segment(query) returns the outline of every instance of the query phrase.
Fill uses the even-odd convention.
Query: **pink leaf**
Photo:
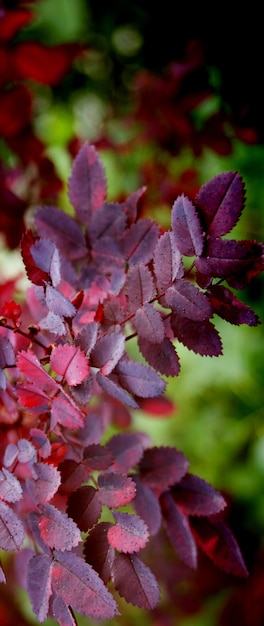
[[[86,562],[90,564],[98,573],[104,582],[106,585],[111,578],[111,568],[114,560],[115,552],[113,547],[108,543],[107,533],[112,524],[109,522],[101,522],[94,527],[89,533],[84,544],[84,553]]]
[[[85,485],[80,487],[70,495],[68,499],[67,510],[68,515],[75,521],[81,531],[87,532],[87,530],[93,526],[98,520],[101,514],[102,509],[102,505],[99,499],[99,493],[95,488],[89,485]]]
[[[129,553],[137,552],[146,546],[149,537],[149,533],[146,524],[139,516],[121,512],[112,512],[117,524],[110,527],[108,531],[108,538],[110,545],[111,545],[120,552]]]
[[[173,233],[176,240],[176,244],[181,254],[188,256],[202,255],[204,239],[204,234],[202,231],[202,227],[194,204],[183,194],[177,198],[173,205],[171,219]]]
[[[152,369],[146,365],[129,360],[123,360],[118,363],[116,370],[120,383],[127,391],[140,397],[153,397],[161,395],[165,391],[166,385],[165,381]]]
[[[26,380],[33,383],[41,389],[49,393],[57,390],[57,386],[56,382],[42,367],[38,359],[34,353],[30,349],[29,348],[27,352],[23,351],[20,352],[17,358],[17,366],[21,373],[25,376]]]
[[[104,336],[98,340],[96,344],[91,353],[90,359],[91,365],[101,369],[101,373],[106,376],[112,371],[122,356],[124,352],[125,346],[125,338],[123,334],[118,332],[114,332]]]
[[[210,518],[200,518],[196,517],[191,519],[191,527],[197,542],[205,553],[214,563],[218,567],[228,573],[239,577],[246,578],[248,574],[240,549],[235,538],[230,530],[223,521],[219,520],[214,516]]]
[[[162,318],[160,312],[156,309],[150,304],[146,303],[143,307],[138,309],[135,316],[134,321],[134,325],[138,334],[142,339],[146,339],[152,343],[157,344],[161,343],[163,339],[165,334],[165,330]]]
[[[3,466],[1,471],[0,469],[0,498],[6,501],[12,503],[20,500],[22,496],[22,488],[20,483],[18,479]]]
[[[184,270],[180,252],[177,247],[177,240],[176,240],[173,232],[167,230],[159,239],[154,252],[154,268],[158,292],[161,293],[165,291],[172,283],[177,278],[183,278]]]
[[[61,551],[68,550],[78,545],[81,540],[81,534],[75,522],[66,515],[50,504],[45,504],[42,508],[42,512],[39,517],[39,525],[41,537],[46,545],[50,548],[54,548]]]
[[[102,204],[106,197],[106,180],[103,166],[94,147],[86,141],[79,151],[74,161],[71,175],[68,182],[69,188],[69,198],[75,210],[78,220],[83,223],[87,224],[93,212],[97,210]]]
[[[67,428],[73,429],[80,428],[84,427],[84,417],[80,409],[70,401],[70,399],[61,394],[54,398],[52,403],[51,414],[52,421],[51,426],[52,430],[56,425],[58,423]]]
[[[180,369],[180,363],[178,355],[172,342],[166,337],[159,343],[154,344],[138,336],[138,345],[141,353],[150,366],[160,373],[166,376],[178,376]]]
[[[156,579],[150,569],[134,554],[119,554],[115,559],[112,568],[112,576],[114,585],[121,597],[124,597],[127,602],[146,610],[153,609],[158,603],[160,599],[160,594],[158,585]]]
[[[105,586],[95,570],[81,558],[72,553],[63,553],[55,551],[55,560],[52,567],[52,586],[57,595],[62,598],[66,605],[70,605],[74,611],[95,619],[110,619],[117,615],[118,611],[116,603],[113,597]]]
[[[195,199],[197,205],[203,222],[209,235],[216,237],[226,234],[235,226],[240,216],[244,206],[245,193],[244,188],[244,184],[242,179],[238,172],[233,172],[229,171],[216,176],[204,184],[200,189]]]
[[[0,549],[7,551],[16,551],[20,549],[22,545],[24,538],[24,527],[20,519],[17,515],[7,504],[0,500]]]
[[[176,552],[186,565],[195,569],[197,566],[197,550],[187,517],[182,513],[175,503],[170,492],[169,491],[162,494],[160,501],[161,503],[162,514],[165,526],[166,532]]]
[[[197,321],[202,321],[210,318],[212,314],[212,307],[209,299],[201,290],[191,283],[183,279],[175,281],[173,285],[168,289],[164,298],[167,306],[171,308],[175,314],[187,318]]]
[[[136,495],[133,501],[133,506],[136,512],[144,521],[147,525],[150,535],[155,535],[160,528],[161,524],[161,511],[159,501],[153,490],[141,481],[139,476],[133,473],[133,480],[136,486]]]
[[[67,344],[61,344],[54,347],[51,354],[50,363],[52,368],[56,373],[64,378],[69,385],[74,386],[80,384],[86,377],[89,373],[88,361],[84,353],[78,347]]]
[[[189,464],[189,463],[185,456],[179,451],[172,447],[154,447],[145,450],[144,455],[139,464],[140,474],[143,482],[154,490],[158,495],[182,479],[182,477],[186,474]]]
[[[170,318],[172,330],[173,330],[175,337],[189,349],[202,356],[218,356],[222,354],[222,345],[219,334],[213,324],[208,320],[203,321],[201,322],[182,318],[173,313]]]
[[[49,239],[55,243],[68,260],[75,260],[84,257],[87,253],[87,248],[84,235],[80,227],[74,219],[58,208],[51,206],[41,206],[38,210],[35,216],[35,222],[40,235]]]
[[[35,479],[28,478],[27,484],[31,494],[34,499],[36,503],[42,503],[47,502],[52,499],[59,487],[61,480],[60,474],[56,467],[43,463],[35,463],[34,468]]]
[[[126,230],[123,238],[120,242],[120,247],[124,256],[129,263],[129,265],[135,265],[140,263],[145,264],[151,260],[159,235],[159,228],[157,223],[148,218],[139,219],[136,223],[132,224],[130,228]]]
[[[226,506],[226,502],[220,493],[213,488],[209,483],[197,476],[192,474],[186,474],[179,483],[174,486],[171,490],[171,494],[174,500],[177,505],[185,515],[189,515],[208,516],[219,512]]]
[[[128,273],[126,282],[125,286],[125,290],[128,302],[128,310],[130,313],[135,311],[153,298],[155,291],[154,283],[152,275],[150,271],[144,264],[139,264],[132,267]]]
[[[51,587],[51,556],[44,554],[37,554],[32,557],[28,563],[27,576],[27,589],[33,610],[38,620],[42,622],[47,618],[49,609],[49,600],[52,592]]]
[[[98,476],[98,486],[99,488],[98,497],[102,505],[108,506],[110,508],[122,507],[129,503],[134,499],[136,492],[135,484],[132,479],[123,474],[121,474],[114,472],[107,472]]]

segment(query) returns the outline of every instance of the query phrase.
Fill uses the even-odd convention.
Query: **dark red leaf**
[[[64,494],[69,494],[77,489],[85,479],[86,475],[84,466],[82,464],[70,459],[66,459],[61,463],[60,463],[58,468],[60,472],[61,476],[61,483],[59,491]]]
[[[37,210],[35,217],[35,222],[39,235],[53,241],[67,259],[72,260],[81,259],[87,255],[87,248],[84,235],[80,227],[74,219],[58,208],[50,206],[42,206]]]
[[[191,319],[197,321],[202,321],[210,318],[212,314],[212,307],[209,299],[202,291],[193,284],[183,279],[180,279],[175,281],[173,285],[167,291],[164,298],[166,305],[171,308],[176,315]]]
[[[171,489],[171,494],[175,502],[182,512],[183,514],[188,515],[208,516],[219,512],[227,505],[222,495],[217,491],[208,483],[206,481],[195,475],[188,473],[182,478],[180,482]]]
[[[160,591],[156,579],[150,569],[134,554],[119,554],[115,559],[112,568],[112,576],[114,585],[121,597],[124,597],[127,602],[146,610],[152,609],[158,604],[160,597]]]
[[[153,257],[154,261],[154,268],[158,293],[164,293],[176,278],[183,278],[184,271],[181,254],[177,246],[177,240],[176,240],[173,232],[167,230],[159,239],[155,249]]]
[[[38,620],[42,623],[47,618],[49,609],[49,600],[52,592],[51,585],[51,565],[52,561],[50,555],[42,554],[36,554],[29,560],[27,571],[27,589],[33,610]]]
[[[90,471],[100,471],[108,469],[110,465],[112,465],[113,460],[113,456],[111,450],[109,450],[108,446],[92,444],[84,448],[83,455],[83,460],[86,468]]]
[[[26,79],[30,78],[42,84],[49,85],[53,85],[59,82],[70,68],[77,50],[76,48],[68,45],[53,46],[49,48],[37,42],[29,41],[24,41],[16,45],[13,52],[15,65],[18,78]]]
[[[113,597],[105,586],[95,570],[81,558],[73,553],[63,553],[56,551],[54,552],[55,560],[52,566],[52,587],[58,596],[62,598],[67,606],[71,606],[74,611],[95,619],[110,619],[117,615],[118,611],[116,603]]]
[[[16,388],[16,392],[19,403],[30,411],[35,412],[43,412],[48,409],[50,400],[49,396],[38,387],[32,383],[24,383],[22,384],[18,384]]]
[[[185,456],[179,451],[171,447],[155,447],[145,450],[143,457],[140,462],[139,467],[141,477],[143,482],[154,490],[158,495],[180,480],[184,476],[188,469],[189,463]]]
[[[61,482],[61,477],[59,472],[55,466],[39,462],[34,464],[34,479],[32,478],[27,479],[27,485],[29,489],[30,493],[34,500],[38,504],[47,502],[52,499],[59,487]]]
[[[173,330],[175,337],[189,349],[203,356],[218,356],[222,354],[222,345],[219,334],[212,322],[206,320],[201,322],[185,319],[174,314],[172,314],[170,318],[172,330]]]
[[[115,369],[120,383],[127,391],[140,397],[153,397],[161,395],[165,391],[166,385],[165,381],[152,369],[146,365],[129,360],[121,360]]]
[[[120,248],[126,260],[128,261],[129,265],[144,264],[148,263],[151,259],[159,236],[159,228],[157,223],[148,218],[140,219],[135,223],[130,226],[130,228],[126,230],[124,236],[120,241]]]
[[[86,562],[90,564],[98,573],[104,582],[106,585],[111,578],[111,568],[114,560],[115,552],[114,548],[109,544],[107,536],[108,530],[113,525],[109,522],[101,522],[94,527],[89,533],[84,543],[84,553]]]
[[[165,334],[165,330],[162,318],[161,313],[150,304],[146,303],[145,305],[137,310],[135,317],[133,321],[137,332],[139,336],[143,339],[155,344],[161,343],[163,339]]]
[[[147,525],[150,535],[155,535],[160,528],[161,524],[161,511],[159,501],[153,490],[141,481],[139,476],[133,473],[133,480],[136,486],[136,495],[133,501],[133,506],[136,512],[144,521]]]
[[[204,274],[209,277],[229,278],[238,274],[242,274],[248,271],[254,265],[255,259],[259,257],[261,250],[259,244],[253,241],[247,240],[239,241],[228,239],[214,239],[210,238],[207,243],[204,255],[196,259],[195,264],[198,273]]]
[[[42,540],[50,548],[63,551],[66,550],[71,550],[71,548],[77,546],[81,539],[81,534],[75,522],[64,513],[58,510],[57,508],[50,504],[46,504],[42,506],[42,513],[40,514],[38,523]]]
[[[79,347],[67,344],[61,344],[54,347],[51,354],[50,363],[53,370],[60,376],[65,379],[69,386],[74,386],[80,384],[86,377],[89,373],[88,361],[83,351],[81,351]]]
[[[4,502],[0,500],[0,549],[7,551],[15,551],[19,550],[22,546],[24,539],[25,534],[24,529],[22,522],[15,512]]]
[[[177,554],[183,562],[190,567],[195,569],[197,566],[197,549],[190,527],[188,519],[176,505],[171,493],[169,491],[162,494],[160,499],[162,514],[167,535]]]
[[[176,242],[176,244],[181,254],[188,256],[202,255],[204,240],[204,235],[200,221],[197,213],[196,206],[183,194],[177,198],[172,207],[171,221],[173,232]]]
[[[88,224],[92,214],[102,205],[106,197],[106,180],[103,166],[94,147],[87,142],[81,148],[74,161],[71,175],[69,179],[69,198],[75,210],[77,218],[84,224]]]
[[[32,95],[28,88],[24,85],[20,84],[16,84],[1,93],[0,124],[0,130],[1,136],[9,141],[13,139],[18,135],[23,132],[31,121],[32,111]],[[14,202],[14,207],[25,210],[25,205],[19,201],[19,198],[14,194],[8,195],[8,198],[12,200],[12,205]]]
[[[161,418],[170,417],[175,411],[176,407],[172,400],[168,398],[164,397],[156,397],[158,398],[144,399],[140,399],[139,402],[140,408],[145,412],[149,413],[153,416],[156,416]]]
[[[149,533],[146,525],[144,521],[136,515],[132,515],[124,512],[113,512],[112,513],[116,521],[116,524],[110,527],[107,534],[109,543],[120,552],[127,553],[132,553],[137,552],[146,546],[149,537]]]
[[[246,324],[250,326],[257,326],[260,322],[258,317],[251,308],[244,303],[237,299],[232,291],[220,285],[212,285],[209,290],[209,295],[213,309],[218,315],[230,323],[235,325]]]
[[[14,37],[18,31],[28,24],[33,18],[33,13],[26,9],[21,7],[13,8],[13,6],[11,11],[3,10],[3,13],[1,17],[1,22],[0,35],[1,41],[8,41]]]
[[[245,193],[244,188],[244,184],[242,179],[238,172],[229,171],[216,176],[204,184],[199,191],[195,199],[197,205],[208,234],[214,237],[218,237],[231,231],[237,222],[240,216],[244,206]]]
[[[98,497],[98,491],[93,487],[89,485],[80,487],[69,496],[67,507],[67,513],[76,523],[81,531],[87,532],[87,530],[93,526],[98,520],[101,514],[102,509],[102,505]]]
[[[124,352],[125,346],[125,338],[123,334],[119,332],[114,332],[105,335],[97,341],[95,346],[91,352],[90,359],[91,365],[95,367],[100,368],[102,374],[106,376],[113,370],[122,356]]]
[[[207,518],[199,518],[197,517],[190,520],[191,527],[197,542],[203,550],[216,566],[230,574],[244,578],[248,577],[248,572],[246,567],[238,544],[231,531],[224,522],[215,517]]]
[[[166,376],[178,376],[180,369],[179,357],[173,344],[166,336],[160,344],[154,344],[138,336],[138,344],[140,351],[145,359],[149,364],[152,367],[158,372]]]
[[[125,286],[125,290],[128,302],[128,311],[131,313],[135,312],[136,310],[152,299],[155,293],[154,281],[152,275],[150,271],[144,264],[139,264],[132,267],[128,273],[126,282]]]
[[[107,472],[98,476],[98,486],[99,488],[98,497],[102,505],[108,506],[110,508],[122,507],[129,503],[134,499],[136,492],[135,484],[131,478],[126,476],[126,475],[115,472]]]
[[[114,462],[113,466],[115,470],[122,473],[126,473],[130,469],[137,465],[142,457],[143,453],[143,448],[142,443],[140,439],[136,433],[120,433],[112,436],[107,442],[107,446],[111,451],[114,458]]]

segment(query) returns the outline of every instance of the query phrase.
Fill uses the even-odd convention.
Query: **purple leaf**
[[[32,443],[26,439],[19,439],[17,443],[18,452],[17,455],[17,460],[21,463],[31,463],[36,461],[37,459],[36,450]]]
[[[53,594],[51,601],[51,609],[52,615],[58,622],[62,626],[78,626],[74,616],[70,608],[66,604],[62,598]]]
[[[28,229],[23,235],[21,241],[21,254],[29,280],[35,285],[42,286],[47,283],[50,279],[49,274],[36,266],[32,256],[31,249],[34,244],[38,238],[33,236],[32,230]]]
[[[107,534],[110,545],[120,552],[127,553],[133,553],[138,551],[145,547],[149,537],[149,533],[146,525],[144,521],[136,515],[132,515],[124,512],[112,512],[113,516],[116,520],[116,524],[110,527]]]
[[[197,566],[197,550],[187,517],[182,513],[175,503],[170,491],[163,493],[160,499],[163,518],[167,535],[176,552],[183,562],[188,566],[195,569]]]
[[[122,269],[124,266],[124,259],[118,243],[114,240],[109,237],[105,237],[95,242],[92,252],[92,257],[95,264],[99,267],[101,272],[107,273]]]
[[[86,475],[84,466],[82,464],[70,459],[66,459],[59,465],[59,469],[61,476],[61,485],[59,491],[64,494],[69,494],[77,489],[85,479]]]
[[[154,490],[157,495],[165,491],[171,486],[180,481],[187,471],[189,463],[185,456],[179,451],[174,448],[166,446],[168,447],[155,447],[145,450],[143,457],[140,462],[139,467],[142,482]]]
[[[61,294],[58,290],[51,286],[47,284],[46,291],[46,303],[48,307],[51,312],[62,317],[71,318],[75,316],[76,312],[75,308],[68,298]]]
[[[115,552],[113,547],[109,544],[107,536],[108,530],[113,525],[109,522],[101,522],[94,527],[89,533],[84,544],[84,553],[86,562],[90,564],[98,573],[104,582],[106,585],[111,578],[111,568],[114,560]]]
[[[35,479],[27,478],[27,485],[29,489],[30,493],[34,500],[38,504],[47,502],[52,499],[59,487],[61,482],[61,477],[59,472],[55,466],[43,463],[35,463],[34,468]]]
[[[92,214],[95,211],[102,205],[106,197],[106,180],[103,166],[94,147],[86,141],[79,151],[74,161],[71,175],[68,182],[69,190],[69,198],[75,210],[77,218],[84,224],[88,224]]]
[[[114,463],[113,465],[116,471],[123,473],[127,473],[127,471],[137,465],[142,457],[143,453],[143,448],[142,443],[140,439],[136,433],[120,433],[115,435],[114,435],[108,440],[107,445],[108,449],[110,449],[113,455],[114,459]]]
[[[66,515],[50,504],[45,504],[42,508],[42,512],[39,517],[39,525],[41,537],[45,544],[50,548],[54,548],[62,551],[67,550],[71,550],[71,548],[77,546],[81,539],[81,534],[75,522]]]
[[[176,278],[183,278],[184,270],[180,252],[177,246],[177,240],[176,240],[173,232],[169,231],[163,234],[159,239],[156,247],[154,251],[154,268],[158,292],[161,293],[167,290],[168,288]]]
[[[47,315],[39,321],[39,326],[42,330],[46,330],[55,335],[60,336],[66,335],[67,330],[65,325],[63,322],[61,317],[51,311],[49,311]]]
[[[98,486],[99,488],[98,497],[102,505],[108,506],[110,508],[122,507],[129,503],[134,499],[136,492],[135,484],[131,478],[126,476],[126,475],[114,472],[107,472],[107,473],[99,475],[98,480]]]
[[[138,405],[134,399],[122,386],[118,384],[118,380],[116,381],[109,377],[104,376],[100,371],[96,375],[96,379],[98,383],[106,393],[112,396],[121,402],[133,408],[138,408]]]
[[[150,569],[134,554],[119,554],[115,559],[112,568],[112,576],[114,585],[120,596],[125,598],[125,600],[133,605],[145,610],[153,609],[158,603],[160,599],[160,591],[156,579]]]
[[[209,290],[209,295],[214,312],[224,319],[228,322],[235,325],[246,324],[250,326],[257,326],[260,322],[258,317],[252,309],[244,303],[237,299],[232,291],[220,285],[212,285]]]
[[[213,516],[210,518],[201,518],[195,517],[190,520],[192,530],[197,542],[205,553],[214,563],[218,567],[228,573],[238,577],[247,578],[248,574],[239,546],[231,531],[224,522]]]
[[[161,511],[159,501],[153,490],[141,481],[139,476],[133,473],[133,480],[136,486],[136,495],[133,501],[133,506],[136,512],[144,521],[147,525],[149,532],[152,536],[156,534],[160,528],[161,524]]]
[[[106,376],[112,371],[119,361],[122,356],[124,352],[125,346],[125,338],[123,334],[119,332],[113,332],[106,335],[99,339],[98,340],[90,355],[90,361],[91,365],[97,368],[100,368],[102,374]]]
[[[100,206],[97,211],[93,213],[92,217],[87,227],[90,242],[94,242],[101,238],[109,237],[115,240],[119,238],[124,233],[126,225],[127,219],[122,205],[112,202],[114,203],[105,203]]]
[[[32,557],[28,563],[27,576],[27,589],[33,610],[38,620],[42,623],[47,618],[49,609],[49,601],[51,594],[51,559],[50,555],[42,554],[37,554]]]
[[[59,253],[57,248],[53,242],[47,239],[37,239],[35,243],[31,247],[30,251],[36,266],[44,272],[45,272],[50,276],[52,283],[55,287],[59,284],[61,279],[60,264],[60,260]]]
[[[172,207],[171,221],[173,233],[176,241],[176,244],[181,254],[189,257],[190,256],[201,255],[203,250],[204,240],[204,235],[197,211],[193,203],[183,194],[177,198]]]
[[[69,386],[74,386],[80,384],[86,377],[89,373],[88,361],[85,354],[80,349],[80,348],[73,345],[65,344],[61,344],[54,347],[51,354],[50,363],[53,370],[60,376],[65,379]]]
[[[12,509],[4,502],[0,500],[0,549],[7,551],[16,551],[20,549],[23,543],[24,539],[24,527],[20,519]]]
[[[123,207],[128,219],[129,224],[130,224],[136,221],[138,212],[138,206],[146,190],[146,187],[143,187],[136,191],[137,192],[132,192],[131,195],[126,198],[126,200],[122,203],[122,207]]]
[[[81,410],[71,401],[69,397],[64,396],[61,394],[54,398],[52,402],[51,413],[51,429],[54,429],[57,423],[58,423],[67,428],[71,429],[82,428],[84,425],[84,416]]]
[[[177,485],[174,486],[171,490],[171,494],[175,502],[184,515],[189,515],[208,516],[219,512],[226,506],[226,502],[220,493],[213,488],[209,483],[197,476],[192,474],[186,474]]]
[[[95,570],[81,558],[72,553],[62,553],[55,551],[55,560],[52,567],[52,586],[57,595],[62,598],[66,605],[79,613],[95,619],[110,619],[117,615],[118,611],[116,603],[113,597],[105,586]]]
[[[87,248],[84,235],[80,227],[73,218],[72,218],[63,211],[55,207],[49,206],[44,206],[39,208],[35,216],[35,222],[38,232],[41,236],[51,240],[57,245],[59,249],[65,256],[68,260],[76,260],[85,257],[87,254]]]
[[[113,457],[112,453],[107,446],[96,444],[92,444],[84,448],[83,455],[83,460],[86,468],[90,471],[96,471],[105,470],[109,468],[113,461]]]
[[[216,176],[204,184],[200,189],[195,199],[197,205],[203,222],[209,235],[216,237],[229,233],[238,221],[244,206],[245,193],[244,188],[244,184],[242,179],[238,172],[233,172],[229,171]]]
[[[84,406],[89,402],[93,394],[94,388],[94,380],[92,374],[89,374],[81,383],[75,386],[70,386],[70,391],[73,398],[79,405]]]
[[[146,303],[145,305],[137,310],[134,320],[134,325],[138,334],[143,340],[147,340],[152,343],[157,344],[161,343],[163,339],[165,334],[165,330],[162,318],[160,312],[156,309],[150,304]]]
[[[131,225],[129,229],[126,230],[124,236],[120,241],[120,248],[126,260],[128,261],[129,265],[144,264],[148,263],[151,259],[159,236],[159,228],[157,223],[148,218],[140,219],[135,223]]]
[[[180,318],[176,315],[172,313],[170,320],[172,329],[176,338],[189,349],[202,356],[218,356],[222,354],[222,345],[219,334],[212,323],[207,320],[201,322]]]
[[[127,276],[125,287],[125,292],[127,297],[128,303],[128,310],[130,313],[135,312],[139,308],[152,299],[155,293],[154,281],[152,275],[150,271],[146,266],[142,264],[138,264],[131,268]]]
[[[119,362],[115,370],[118,375],[119,382],[127,391],[140,397],[153,397],[161,395],[165,391],[166,384],[162,378],[152,369],[146,365],[132,361],[124,360]]]
[[[175,314],[187,318],[197,321],[202,321],[210,318],[212,314],[212,307],[209,299],[201,290],[191,283],[183,279],[180,279],[175,281],[173,285],[167,291],[164,298],[166,305],[171,308]]]
[[[98,496],[98,491],[93,487],[89,485],[85,485],[80,487],[69,496],[67,507],[67,513],[76,523],[81,531],[87,532],[87,530],[93,526],[98,520],[101,514],[102,506]]]
[[[20,500],[22,496],[22,488],[20,483],[18,479],[3,466],[1,471],[0,469],[0,498],[6,501],[12,503]]]
[[[57,386],[56,382],[44,369],[36,356],[30,349],[26,352],[22,351],[18,354],[17,361],[17,366],[20,372],[25,376],[26,380],[31,382],[40,387],[39,388],[48,393],[53,393],[51,392],[57,391]]]
[[[92,322],[88,324],[78,333],[76,341],[76,345],[80,347],[83,352],[89,357],[91,351],[94,347],[96,343],[98,330],[98,325],[96,322]]]
[[[41,429],[37,428],[31,428],[30,431],[30,435],[33,443],[37,450],[38,454],[41,458],[47,458],[50,456],[51,450],[51,445],[49,440],[47,436]]]
[[[138,345],[141,353],[150,366],[154,368],[158,372],[166,376],[178,376],[180,369],[180,362],[175,348],[171,341],[166,336],[160,344],[154,344],[138,336]]]
[[[0,566],[0,582],[5,584],[7,581],[6,582],[6,577],[3,569],[1,565]]]
[[[4,369],[5,367],[9,367],[15,365],[15,356],[14,349],[10,341],[7,337],[0,335],[0,369]]]
[[[259,246],[256,242],[248,240],[239,241],[228,239],[215,239],[209,238],[207,242],[206,248],[203,256],[196,259],[195,265],[198,272],[207,276],[212,277],[227,278],[240,273],[244,273],[250,269],[254,265],[255,257],[259,255]]]

